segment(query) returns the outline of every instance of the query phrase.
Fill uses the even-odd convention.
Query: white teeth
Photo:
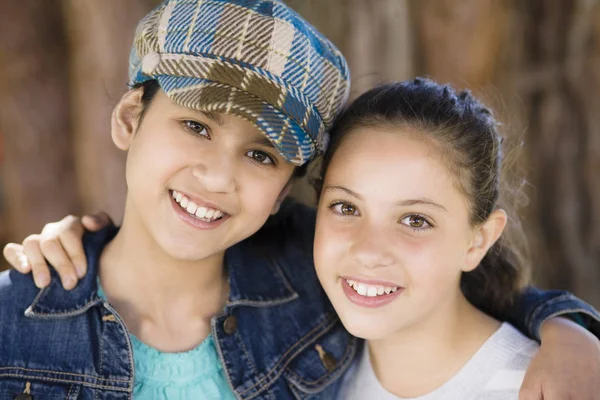
[[[172,191],[172,196],[175,200],[184,209],[190,214],[194,215],[198,218],[210,221],[213,221],[222,217],[225,214],[221,211],[204,207],[200,207],[194,202],[181,193],[176,191]]]
[[[195,214],[198,207],[194,202],[190,201],[187,206],[186,209],[190,214]]]
[[[369,285],[352,280],[347,279],[346,283],[356,291],[359,295],[369,297],[373,297],[385,295],[392,293],[398,290],[398,287],[389,287],[378,285]]]
[[[359,282],[357,291],[359,295],[366,296],[367,294],[367,286]]]

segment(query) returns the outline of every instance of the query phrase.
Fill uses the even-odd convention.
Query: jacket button
[[[325,351],[321,345],[317,344],[315,347],[324,366],[327,370],[327,371],[331,372],[336,369],[337,363],[337,362],[335,358],[329,352]]]
[[[237,318],[234,316],[230,316],[225,319],[223,326],[224,331],[227,335],[231,335],[232,334],[236,331],[237,327]]]

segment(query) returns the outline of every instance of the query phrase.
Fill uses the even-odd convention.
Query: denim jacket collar
[[[118,231],[117,227],[111,226],[93,234],[85,234],[84,239],[84,248],[88,264],[88,271],[75,288],[70,291],[65,290],[62,285],[57,273],[51,268],[52,279],[49,285],[40,291],[25,313],[26,316],[36,318],[58,318],[74,316],[85,312],[90,308],[103,302],[97,293],[98,287],[97,283],[98,269],[100,256],[105,245],[114,238]]]
[[[242,306],[265,307],[283,304],[297,299],[298,295],[289,282],[278,263],[283,261],[269,258],[266,254],[261,254],[243,242],[229,249],[226,253],[225,262],[228,269],[230,286],[229,307]]]
[[[228,268],[230,284],[229,307],[242,306],[265,307],[283,304],[297,299],[298,295],[287,280],[278,264],[279,260],[266,260],[267,256],[250,250],[248,245],[243,242],[227,250],[225,257],[226,268]],[[102,302],[97,293],[97,278],[100,255],[104,245],[115,237],[118,231],[118,227],[110,226],[93,235],[88,235],[84,239],[86,255],[88,262],[88,272],[73,290],[67,291],[62,287],[61,282],[56,272],[52,269],[52,278],[49,286],[41,290],[27,310],[26,315],[30,317],[45,318],[57,318],[77,315]]]

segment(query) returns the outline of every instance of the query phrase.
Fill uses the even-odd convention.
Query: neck
[[[368,348],[374,371],[379,381],[386,390],[400,397],[418,397],[435,390],[453,377],[461,369],[483,344],[499,327],[500,323],[473,307],[459,291],[454,299],[450,299],[425,319],[381,339],[368,341]]]
[[[122,226],[115,238],[108,244],[101,256],[99,273],[100,283],[108,299],[124,321],[130,332],[144,342],[163,351],[183,351],[191,349],[201,342],[210,332],[210,319],[223,309],[228,297],[227,277],[224,271],[224,254],[220,253],[203,260],[183,260],[177,259],[164,252],[139,220],[126,211]]]

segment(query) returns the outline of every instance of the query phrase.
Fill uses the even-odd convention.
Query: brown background
[[[526,174],[529,205],[524,211],[525,227],[529,237],[536,281],[539,286],[568,289],[600,308],[600,18],[600,0],[288,0],[290,4],[337,44],[348,58],[353,76],[353,96],[383,81],[408,79],[418,74],[471,89],[495,107],[510,135],[525,142],[523,167]],[[121,216],[125,187],[123,176],[124,155],[116,151],[109,138],[109,118],[112,108],[126,87],[127,57],[135,23],[157,3],[152,0],[0,0],[0,221],[0,243],[22,240],[27,234],[39,231],[45,222],[55,220],[67,214],[107,210],[117,222]],[[294,194],[308,202],[314,202],[312,191],[305,184],[297,187]]]

